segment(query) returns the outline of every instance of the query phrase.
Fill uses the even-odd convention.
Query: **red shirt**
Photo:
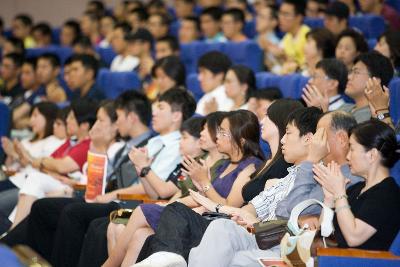
[[[87,155],[90,145],[90,139],[84,139],[84,140],[74,145],[68,140],[55,151],[50,156],[56,159],[62,158],[68,156],[72,158],[79,166],[82,171],[82,167],[87,160]]]

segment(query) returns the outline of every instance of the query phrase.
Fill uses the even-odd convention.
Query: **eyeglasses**
[[[366,75],[370,76],[370,73],[368,72],[363,72],[358,69],[351,69],[348,73],[348,75]]]
[[[217,129],[217,136],[231,138],[231,134],[223,129],[219,127]]]

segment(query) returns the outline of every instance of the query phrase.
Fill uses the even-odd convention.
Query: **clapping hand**
[[[329,97],[326,92],[321,92],[317,87],[313,85],[307,84],[305,88],[303,88],[303,93],[302,98],[305,102],[308,107],[314,106],[315,107],[320,107],[324,112],[328,111],[329,103]]]
[[[329,145],[327,139],[327,133],[325,129],[323,128],[318,128],[315,134],[313,135],[312,140],[309,146],[309,151],[308,155],[307,160],[313,162],[313,163],[317,163],[328,155],[330,151]]]
[[[150,165],[152,161],[148,156],[148,153],[147,148],[140,148],[132,147],[132,148],[128,155],[130,157],[129,158],[135,166],[136,169],[139,174],[141,170],[141,169]]]
[[[374,77],[368,79],[365,91],[364,92],[369,102],[370,109],[372,114],[376,114],[376,111],[388,111],[389,109],[389,89],[385,86],[381,87],[380,80]]]
[[[202,195],[198,192],[192,191],[194,190],[189,189],[190,195],[193,199],[195,201],[202,206],[211,211],[214,211],[215,207],[217,204],[208,198]]]
[[[340,167],[336,162],[332,161],[327,167],[316,163],[313,167],[314,177],[317,182],[321,184],[321,185],[324,190],[325,198],[331,198],[341,196],[346,194],[346,185],[351,181],[344,177],[340,169]]]
[[[185,167],[181,170],[190,177],[194,183],[199,183],[197,184],[201,185],[209,183],[210,179],[209,174],[209,169],[205,161],[204,160],[200,160],[200,162],[196,161],[193,157],[189,156],[184,156],[182,163],[183,167]]]

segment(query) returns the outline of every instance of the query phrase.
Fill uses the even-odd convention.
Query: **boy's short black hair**
[[[14,20],[18,20],[22,22],[25,26],[32,27],[33,25],[33,21],[31,16],[27,14],[19,14],[14,17]]]
[[[185,17],[184,18],[183,16],[182,21],[184,20],[189,21],[195,24],[196,29],[199,31],[201,31],[200,25],[200,21],[199,21],[198,17],[194,16],[187,16]]]
[[[203,9],[200,16],[208,15],[209,16],[215,21],[220,21],[223,13],[223,10],[219,7],[210,7]]]
[[[146,96],[142,93],[138,92],[134,90],[124,91],[121,95],[119,95],[115,101],[115,108],[124,110],[127,113],[132,112],[138,115],[141,122],[145,125],[149,125],[150,123],[152,113],[151,110],[151,106],[150,102]]]
[[[74,32],[77,39],[81,34],[81,31],[79,22],[73,19],[69,19],[71,20],[67,20],[63,25],[64,27],[68,27],[72,29],[73,29]]]
[[[194,113],[196,109],[196,102],[192,95],[186,90],[182,90],[181,88],[174,88],[167,91],[160,96],[158,100],[160,102],[164,102],[168,103],[171,107],[171,110],[175,112],[181,112],[182,114],[182,122],[186,120],[191,117]]]
[[[198,68],[204,68],[210,71],[214,74],[218,74],[221,73],[225,74],[229,68],[232,64],[232,63],[229,57],[221,52],[217,51],[210,51],[201,56],[198,61]]]
[[[9,42],[13,46],[16,51],[16,53],[24,54],[25,52],[24,44],[23,40],[19,39],[20,38],[12,37],[13,36],[6,38],[6,42]]]
[[[186,132],[197,139],[200,138],[200,133],[202,130],[205,120],[205,118],[203,117],[192,117],[183,122],[180,129],[180,132]]]
[[[394,74],[394,70],[392,62],[386,57],[380,53],[376,51],[369,51],[371,52],[360,54],[355,60],[355,64],[358,62],[365,64],[371,77],[375,77],[381,79],[381,84],[387,86],[392,78]]]
[[[239,22],[243,24],[244,26],[245,22],[245,15],[242,10],[241,10],[237,8],[231,8],[226,10],[225,10],[222,15],[223,16],[227,15],[232,17],[235,22]]]
[[[297,109],[291,113],[289,115],[287,119],[287,125],[292,123],[295,127],[299,129],[299,136],[303,136],[309,133],[313,133],[314,134],[316,132],[317,124],[319,120],[323,113],[321,109],[316,107],[303,107],[305,108],[301,108]]]
[[[49,24],[44,22],[42,22],[37,24],[32,28],[32,32],[37,31],[38,31],[43,35],[50,36],[51,38],[52,34],[52,30]]]
[[[60,59],[59,58],[56,54],[52,53],[44,53],[38,57],[38,62],[41,58],[42,59],[49,61],[53,68],[60,67],[61,65]]]
[[[162,37],[156,40],[158,41],[155,42],[160,43],[158,42],[163,42],[167,43],[171,50],[175,52],[179,51],[180,48],[179,43],[176,37],[168,35],[169,36]]]
[[[37,58],[33,57],[34,58],[25,58],[23,62],[23,66],[25,64],[32,66],[33,69],[36,70],[37,62]]]
[[[148,20],[149,16],[149,15],[146,9],[142,7],[137,8],[133,9],[128,13],[132,14],[136,14],[140,21],[143,22]]]
[[[305,16],[306,4],[304,0],[285,0],[281,3],[291,4],[290,5],[294,6],[294,10],[296,15],[300,15]]]
[[[131,32],[132,30],[131,26],[128,23],[124,22],[119,22],[121,23],[117,23],[114,27],[114,30],[119,29],[121,29],[124,35],[125,36]]]
[[[253,91],[250,97],[255,97],[253,98],[267,100],[272,101],[283,98],[282,97],[282,94],[279,88],[275,87],[266,87],[268,88],[264,88],[257,90]]]
[[[331,58],[327,59],[323,59],[318,62],[316,66],[316,69],[322,69],[326,75],[327,76],[331,79],[339,81],[338,82],[338,93],[340,94],[344,93],[346,86],[348,78],[348,71],[346,65],[341,61],[334,58]]]
[[[85,54],[76,54],[71,57],[71,63],[77,62],[81,62],[81,63],[86,70],[92,70],[93,72],[93,79],[95,79],[96,78],[99,67],[99,62],[94,56]]]
[[[24,58],[21,54],[17,53],[10,53],[6,54],[3,58],[3,60],[6,58],[11,60],[17,68],[20,68],[22,66],[24,59]]]
[[[78,99],[71,102],[71,111],[73,111],[75,117],[79,125],[83,123],[89,123],[90,128],[93,126],[96,120],[96,115],[98,107],[98,106],[95,101],[91,100],[83,99]]]
[[[74,46],[78,45],[85,49],[92,48],[93,48],[90,38],[86,36],[80,36],[74,40],[72,46]]]

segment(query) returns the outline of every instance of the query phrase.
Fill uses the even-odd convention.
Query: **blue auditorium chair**
[[[132,72],[112,72],[104,68],[99,71],[97,78],[97,82],[99,86],[103,91],[106,97],[109,98],[114,99],[118,96],[123,92],[129,90],[135,89],[136,90],[141,90],[141,82],[139,77],[136,73]]]
[[[369,49],[370,50],[372,51],[376,45],[377,43],[377,39],[368,39],[367,41]]]
[[[390,113],[393,121],[396,123],[399,121],[400,117],[400,78],[395,78],[389,83],[390,101]]]
[[[310,18],[306,17],[304,20],[304,24],[305,24],[311,28],[319,28],[324,27],[324,24],[323,19],[319,18]]]
[[[231,59],[234,64],[242,64],[250,68],[255,72],[258,72],[262,70],[262,66],[263,52],[255,41],[245,41],[240,43],[229,42],[223,43],[222,52],[228,55]]]
[[[96,47],[96,51],[99,55],[103,61],[106,65],[108,67],[110,66],[112,61],[116,55],[116,54],[110,46],[110,48],[106,48]]]
[[[256,85],[257,89],[261,89],[269,87],[279,87],[280,85],[281,76],[268,72],[258,72],[260,73],[256,73]]]
[[[187,44],[181,44],[180,49],[180,56],[181,60],[185,67],[187,73],[193,73],[197,72],[197,62],[198,58],[196,56],[196,46],[199,41],[198,41]]]
[[[254,19],[250,21],[248,21],[245,23],[243,31],[246,36],[250,39],[252,39],[257,35],[256,28],[256,20]]]
[[[188,75],[186,79],[186,85],[189,91],[191,91],[197,102],[204,94],[203,91],[201,89],[200,84],[198,80],[197,73],[192,73]]]
[[[0,137],[7,136],[9,136],[10,131],[11,119],[11,114],[10,110],[7,105],[0,101]],[[0,148],[0,162],[3,162],[4,158],[4,153],[1,145]]]
[[[366,39],[378,38],[385,30],[385,24],[384,20],[381,16],[371,15],[364,15],[362,16],[354,16],[350,17],[349,23],[350,27],[354,27],[360,29],[363,33]]]
[[[56,45],[59,45],[60,44],[60,40],[61,28],[53,28],[52,31],[52,43]]]
[[[52,53],[56,54],[59,58],[62,65],[66,60],[70,56],[74,53],[73,52],[72,48],[68,47],[64,47],[56,45],[51,45],[51,46],[40,48],[34,48],[26,49],[26,57],[29,58],[37,57],[45,53]]]
[[[175,37],[178,37],[178,33],[180,28],[180,21],[178,20],[175,21],[170,24],[169,30],[169,34]]]

